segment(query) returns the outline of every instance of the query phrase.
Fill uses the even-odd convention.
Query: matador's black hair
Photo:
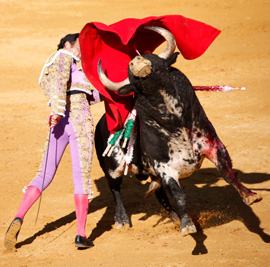
[[[76,34],[69,34],[64,37],[60,40],[60,42],[57,47],[57,50],[64,48],[65,44],[67,41],[72,45],[74,44],[79,36],[79,33],[74,33]]]

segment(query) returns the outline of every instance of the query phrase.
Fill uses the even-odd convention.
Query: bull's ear
[[[166,59],[166,63],[167,67],[168,67],[175,63],[179,54],[181,53],[178,52],[176,52],[174,53]]]
[[[136,89],[133,85],[129,84],[130,85],[126,85],[117,90],[117,93],[120,95],[128,95],[135,92],[135,88]]]

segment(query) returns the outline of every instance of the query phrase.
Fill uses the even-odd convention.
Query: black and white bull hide
[[[126,95],[133,92],[137,116],[137,135],[135,143],[133,160],[129,165],[129,171],[133,172],[141,180],[146,179],[150,176],[152,180],[149,191],[155,193],[159,201],[166,209],[173,220],[181,218],[181,232],[183,236],[196,232],[196,228],[187,210],[186,203],[186,197],[179,183],[179,179],[187,177],[200,168],[205,157],[215,164],[223,178],[237,190],[245,203],[249,205],[262,199],[260,196],[248,189],[241,183],[232,167],[231,159],[225,147],[219,138],[213,126],[207,117],[198,99],[190,82],[182,72],[171,66],[176,60],[179,53],[174,53],[175,45],[173,36],[165,29],[153,27],[147,29],[157,31],[166,39],[168,44],[164,52],[158,55],[148,53],[136,57],[129,63],[128,78],[124,83],[113,83],[104,75],[100,62],[99,67],[99,76],[104,85],[109,89],[116,90],[121,95]],[[120,187],[125,166],[124,156],[126,151],[119,146],[115,147],[110,157],[103,157],[102,154],[106,147],[109,135],[105,116],[103,116],[96,127],[95,140],[98,159],[107,179],[116,203],[116,227],[119,228],[123,225],[129,225],[130,223],[120,196]]]

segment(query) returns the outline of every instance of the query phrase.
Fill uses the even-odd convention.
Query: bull
[[[173,36],[168,30],[158,27],[147,27],[148,30],[154,31],[162,35],[167,42],[167,48],[159,55],[148,53],[137,56],[130,61],[128,68],[128,77],[124,82],[116,83],[109,80],[104,73],[100,61],[98,68],[98,73],[101,81],[107,89],[117,91],[119,95],[127,95],[133,93],[135,106],[137,113],[137,133],[134,145],[133,158],[129,165],[129,171],[135,174],[138,179],[145,180],[150,176],[152,180],[147,194],[155,193],[158,200],[165,208],[173,221],[180,220],[182,237],[197,232],[196,228],[188,212],[186,204],[186,196],[180,186],[179,179],[187,177],[199,169],[204,159],[207,158],[214,163],[223,178],[238,191],[245,204],[250,205],[261,200],[261,196],[245,187],[241,182],[232,168],[232,162],[227,150],[219,138],[213,126],[207,117],[195,93],[191,83],[181,71],[173,67],[179,53],[175,52],[176,44]],[[98,159],[107,179],[116,204],[115,220],[117,229],[131,224],[121,199],[120,191],[125,165],[125,156],[126,150],[119,145],[114,148],[110,157],[102,155],[106,147],[109,134],[107,127],[106,117],[104,115],[96,126],[95,142]]]

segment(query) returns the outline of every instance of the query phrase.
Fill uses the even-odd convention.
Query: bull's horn
[[[147,29],[148,29],[156,32],[163,36],[167,42],[167,46],[165,50],[161,53],[158,56],[164,59],[167,59],[175,50],[176,46],[176,42],[174,37],[172,34],[172,33],[165,29],[160,27],[150,26],[148,26],[144,28]]]
[[[108,78],[103,71],[101,63],[101,59],[99,59],[98,66],[98,75],[100,80],[105,87],[110,90],[115,91],[116,91],[121,88],[121,87],[126,85],[130,83],[128,78],[121,82],[115,83],[117,82],[113,82],[110,80]]]

